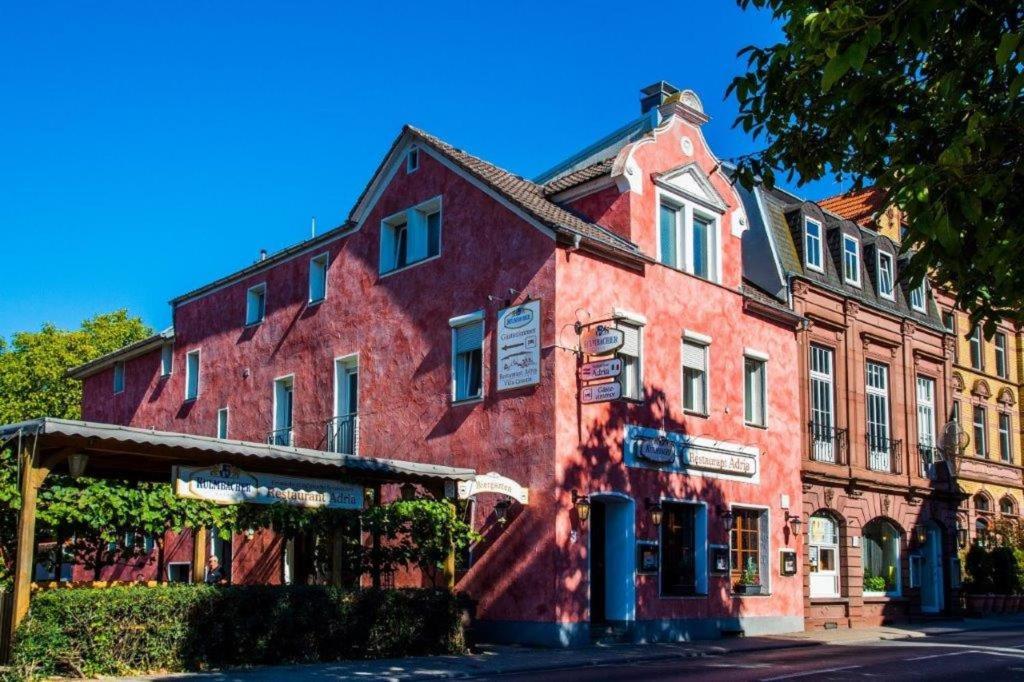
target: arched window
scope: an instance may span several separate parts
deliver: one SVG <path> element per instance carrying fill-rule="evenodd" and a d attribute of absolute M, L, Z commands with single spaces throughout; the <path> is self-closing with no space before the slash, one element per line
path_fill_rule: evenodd
<path fill-rule="evenodd" d="M 863 549 L 864 593 L 868 595 L 899 595 L 901 590 L 900 561 L 900 531 L 891 523 L 883 519 L 876 519 L 863 526 Z"/>
<path fill-rule="evenodd" d="M 1000 499 L 1000 511 L 1002 515 L 1012 516 L 1016 515 L 1016 506 L 1013 498 L 1008 495 Z"/>
<path fill-rule="evenodd" d="M 983 518 L 978 518 L 975 523 L 975 543 L 981 547 L 987 547 L 989 540 L 989 525 L 987 520 Z"/>
<path fill-rule="evenodd" d="M 840 597 L 839 586 L 839 541 L 838 524 L 830 515 L 816 514 L 810 517 L 808 528 L 808 544 L 810 571 L 810 597 Z"/>
<path fill-rule="evenodd" d="M 979 512 L 987 512 L 991 511 L 988 497 L 984 493 L 979 493 L 974 496 L 974 502 L 975 510 Z"/>

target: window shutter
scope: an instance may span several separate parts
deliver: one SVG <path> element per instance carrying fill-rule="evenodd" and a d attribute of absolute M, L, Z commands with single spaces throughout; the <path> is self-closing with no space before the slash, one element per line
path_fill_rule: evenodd
<path fill-rule="evenodd" d="M 701 345 L 688 342 L 684 342 L 683 355 L 683 363 L 684 367 L 701 371 L 706 371 L 706 347 Z"/>
<path fill-rule="evenodd" d="M 456 354 L 481 348 L 483 344 L 483 324 L 479 322 L 455 327 L 455 352 Z"/>
<path fill-rule="evenodd" d="M 623 324 L 619 324 L 618 329 L 624 333 L 624 343 L 622 347 L 618 352 L 623 355 L 634 357 L 640 357 L 640 329 L 635 326 Z"/>

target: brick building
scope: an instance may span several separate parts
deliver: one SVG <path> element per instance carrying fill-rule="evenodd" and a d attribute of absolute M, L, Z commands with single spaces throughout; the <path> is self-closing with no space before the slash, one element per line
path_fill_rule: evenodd
<path fill-rule="evenodd" d="M 644 90 L 641 116 L 531 183 L 410 126 L 400 132 L 343 225 L 173 300 L 173 330 L 75 370 L 84 382 L 83 414 L 88 420 L 454 466 L 501 474 L 529 490 L 528 504 L 515 503 L 502 524 L 493 492 L 472 497 L 473 525 L 486 536 L 457 585 L 476 600 L 481 634 L 493 640 L 575 645 L 601 633 L 651 640 L 794 631 L 803 627 L 802 489 L 792 473 L 801 463 L 800 350 L 795 336 L 803 319 L 781 301 L 743 284 L 743 246 L 749 213 L 702 136 L 707 119 L 697 95 L 660 84 Z M 264 531 L 229 542 L 237 570 L 279 581 L 287 576 L 288 553 L 278 537 Z M 539 318 L 538 358 L 508 356 L 509 314 L 525 326 L 532 314 Z M 583 381 L 580 372 L 617 374 L 615 380 Z M 517 366 L 537 380 L 508 383 Z"/>
<path fill-rule="evenodd" d="M 939 446 L 951 404 L 952 356 L 934 297 L 927 285 L 913 290 L 899 280 L 901 264 L 898 247 L 890 238 L 822 206 L 776 189 L 759 188 L 743 194 L 752 228 L 745 237 L 744 262 L 747 277 L 809 321 L 799 336 L 803 500 L 808 532 L 805 560 L 805 614 L 807 627 L 847 627 L 896 621 L 918 614 L 941 613 L 955 609 L 960 571 L 956 559 L 956 489 Z"/>

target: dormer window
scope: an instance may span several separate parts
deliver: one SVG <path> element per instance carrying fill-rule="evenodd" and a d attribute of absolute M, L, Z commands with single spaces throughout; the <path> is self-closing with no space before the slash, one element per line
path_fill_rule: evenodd
<path fill-rule="evenodd" d="M 911 307 L 918 312 L 926 312 L 926 284 L 924 280 L 917 286 L 910 290 L 910 297 Z"/>
<path fill-rule="evenodd" d="M 382 221 L 380 239 L 380 273 L 385 274 L 440 256 L 441 236 L 441 199 L 438 197 L 417 206 L 389 217 Z"/>
<path fill-rule="evenodd" d="M 859 287 L 861 285 L 860 268 L 860 243 L 858 239 L 849 235 L 843 235 L 843 269 L 844 283 Z"/>
<path fill-rule="evenodd" d="M 805 218 L 804 225 L 804 230 L 805 262 L 807 267 L 813 270 L 824 271 L 823 261 L 824 263 L 822 224 L 809 218 Z"/>
<path fill-rule="evenodd" d="M 895 300 L 894 287 L 894 260 L 891 254 L 878 250 L 878 262 L 877 283 L 879 296 L 891 300 Z"/>

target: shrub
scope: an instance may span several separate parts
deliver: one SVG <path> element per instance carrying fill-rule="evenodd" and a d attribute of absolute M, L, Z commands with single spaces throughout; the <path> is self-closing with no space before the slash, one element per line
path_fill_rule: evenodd
<path fill-rule="evenodd" d="M 1000 546 L 991 550 L 990 559 L 992 570 L 992 582 L 994 592 L 998 594 L 1016 594 L 1020 589 L 1020 579 L 1018 563 L 1013 548 L 1004 546 Z"/>
<path fill-rule="evenodd" d="M 966 555 L 965 566 L 968 577 L 964 585 L 966 591 L 973 594 L 983 594 L 993 592 L 993 567 L 990 553 L 982 546 L 976 544 L 971 546 Z"/>
<path fill-rule="evenodd" d="M 73 675 L 77 676 L 120 675 L 153 671 L 179 671 L 243 665 L 325 661 L 345 659 L 462 652 L 464 646 L 459 598 L 441 590 L 349 590 L 318 586 L 243 586 L 222 588 L 180 585 L 151 588 L 141 587 L 54 590 L 37 594 L 33 599 L 30 614 L 17 633 L 12 656 L 13 669 L 21 676 Z"/>

